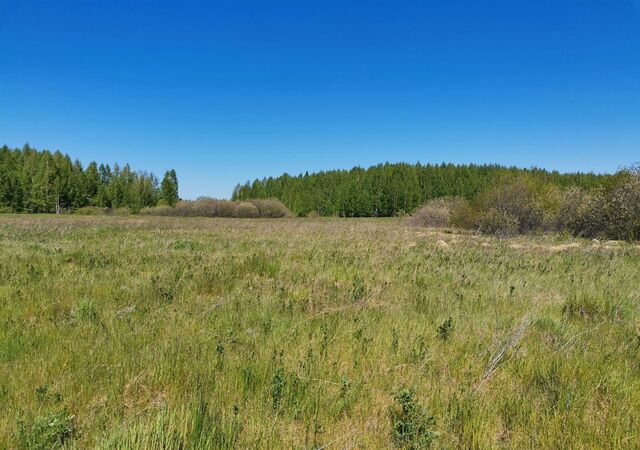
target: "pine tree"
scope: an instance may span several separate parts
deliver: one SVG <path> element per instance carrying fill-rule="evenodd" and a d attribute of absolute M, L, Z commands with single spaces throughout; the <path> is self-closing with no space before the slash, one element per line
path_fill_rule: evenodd
<path fill-rule="evenodd" d="M 168 205 L 173 206 L 176 204 L 179 198 L 178 195 L 178 185 L 177 178 L 175 170 L 172 169 L 166 172 L 163 179 L 161 183 L 161 193 L 163 202 Z"/>

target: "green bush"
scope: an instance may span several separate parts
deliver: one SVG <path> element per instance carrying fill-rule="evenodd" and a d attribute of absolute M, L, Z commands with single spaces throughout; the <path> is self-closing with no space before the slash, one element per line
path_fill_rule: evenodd
<path fill-rule="evenodd" d="M 438 336 L 441 340 L 446 341 L 447 341 L 453 332 L 454 328 L 454 326 L 452 317 L 450 317 L 442 323 L 438 328 Z"/>
<path fill-rule="evenodd" d="M 424 408 L 414 397 L 415 393 L 412 389 L 403 389 L 394 395 L 397 405 L 391 411 L 391 418 L 393 433 L 393 441 L 397 447 L 414 450 L 429 448 L 437 436 L 433 428 L 435 425 L 435 419 L 426 412 Z"/>
<path fill-rule="evenodd" d="M 46 415 L 19 421 L 17 429 L 16 438 L 18 448 L 29 450 L 45 450 L 59 448 L 63 446 L 67 443 L 74 433 L 73 420 L 73 416 L 64 411 L 50 413 Z"/>

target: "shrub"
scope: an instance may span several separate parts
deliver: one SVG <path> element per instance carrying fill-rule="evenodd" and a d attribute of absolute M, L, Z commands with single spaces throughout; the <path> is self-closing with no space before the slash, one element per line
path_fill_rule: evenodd
<path fill-rule="evenodd" d="M 570 209 L 570 205 L 564 205 L 567 209 L 568 220 L 565 224 L 566 229 L 576 236 L 587 237 L 607 237 L 608 220 L 606 211 L 607 207 L 607 199 L 602 191 L 598 191 L 590 194 L 585 193 L 582 198 L 573 211 Z"/>
<path fill-rule="evenodd" d="M 574 189 L 565 192 L 556 219 L 558 229 L 566 229 L 576 236 L 628 240 L 640 240 L 640 170 L 636 167 L 619 172 L 605 188 L 592 193 L 587 193 Z"/>
<path fill-rule="evenodd" d="M 410 218 L 410 223 L 415 226 L 434 227 L 445 227 L 450 225 L 450 210 L 444 205 L 438 204 L 436 200 L 428 203 L 416 211 Z"/>
<path fill-rule="evenodd" d="M 194 201 L 186 200 L 179 201 L 174 207 L 166 206 L 158 206 L 151 208 L 145 208 L 140 213 L 144 215 L 198 217 L 248 218 L 274 218 L 287 217 L 292 216 L 290 212 L 279 200 L 271 199 L 244 201 L 236 201 L 220 200 L 208 198 L 200 198 Z"/>
<path fill-rule="evenodd" d="M 47 450 L 62 447 L 72 436 L 74 431 L 73 424 L 73 416 L 64 411 L 50 413 L 46 415 L 19 421 L 17 429 L 16 437 L 18 448 L 32 450 Z"/>
<path fill-rule="evenodd" d="M 248 202 L 238 202 L 235 206 L 235 212 L 234 217 L 245 218 L 253 218 L 260 217 L 260 212 L 257 207 L 253 204 Z"/>
<path fill-rule="evenodd" d="M 578 216 L 586 201 L 588 196 L 583 190 L 574 187 L 563 192 L 560 197 L 560 205 L 554 219 L 554 228 L 557 230 L 574 230 L 577 226 Z"/>
<path fill-rule="evenodd" d="M 448 340 L 452 333 L 454 329 L 453 319 L 450 317 L 442 323 L 438 328 L 438 336 L 441 340 L 446 341 Z"/>
<path fill-rule="evenodd" d="M 260 214 L 260 217 L 267 218 L 274 218 L 291 217 L 292 215 L 288 209 L 280 200 L 276 199 L 255 199 L 250 201 L 258 210 Z"/>
<path fill-rule="evenodd" d="M 146 215 L 165 216 L 174 215 L 170 213 L 173 209 L 172 207 L 164 205 L 165 206 L 147 207 L 142 209 L 139 213 L 141 215 Z"/>
<path fill-rule="evenodd" d="M 409 223 L 415 226 L 432 227 L 446 227 L 452 225 L 452 216 L 459 210 L 466 206 L 466 201 L 455 198 L 440 198 L 429 201 L 415 212 L 409 219 Z"/>
<path fill-rule="evenodd" d="M 478 212 L 468 200 L 461 200 L 451 212 L 450 221 L 452 226 L 460 228 L 465 228 L 469 229 L 477 227 L 477 222 Z"/>
<path fill-rule="evenodd" d="M 483 233 L 497 235 L 497 236 L 506 237 L 518 234 L 520 229 L 520 225 L 517 218 L 510 214 L 493 209 L 491 209 L 484 214 L 483 213 L 478 222 L 478 230 Z"/>
<path fill-rule="evenodd" d="M 128 207 L 120 207 L 111 210 L 111 214 L 119 216 L 126 216 L 131 214 L 132 212 L 132 210 Z"/>
<path fill-rule="evenodd" d="M 478 227 L 481 232 L 502 235 L 508 235 L 517 233 L 524 234 L 541 228 L 545 217 L 544 210 L 541 200 L 541 193 L 533 183 L 525 179 L 518 179 L 511 182 L 500 185 L 485 193 L 479 200 L 481 214 L 479 218 Z"/>
<path fill-rule="evenodd" d="M 105 208 L 94 206 L 87 206 L 85 207 L 79 208 L 75 210 L 74 209 L 74 214 L 81 215 L 106 215 L 108 211 L 107 208 Z"/>
<path fill-rule="evenodd" d="M 427 413 L 422 405 L 415 400 L 414 395 L 414 391 L 410 389 L 404 389 L 395 394 L 394 398 L 398 405 L 391 412 L 391 418 L 393 433 L 393 440 L 397 447 L 415 450 L 429 448 L 436 437 L 436 433 L 432 429 L 435 424 L 435 419 Z"/>
<path fill-rule="evenodd" d="M 606 236 L 612 239 L 631 240 L 636 240 L 640 239 L 640 173 L 636 173 L 630 172 L 628 177 L 609 194 L 607 204 L 605 209 L 606 219 L 608 223 Z"/>

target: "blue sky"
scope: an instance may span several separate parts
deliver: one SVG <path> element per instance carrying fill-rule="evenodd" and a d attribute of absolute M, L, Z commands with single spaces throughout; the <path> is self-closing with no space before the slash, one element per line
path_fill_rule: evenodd
<path fill-rule="evenodd" d="M 200 195 L 228 197 L 236 183 L 257 177 L 398 161 L 496 163 L 573 171 L 611 171 L 640 159 L 640 0 L 352 1 L 192 1 L 46 0 L 0 0 L 0 145 L 21 146 L 26 142 L 38 148 L 59 149 L 84 162 L 124 162 L 160 175 L 169 167 L 178 170 L 181 197 L 194 198 Z"/>

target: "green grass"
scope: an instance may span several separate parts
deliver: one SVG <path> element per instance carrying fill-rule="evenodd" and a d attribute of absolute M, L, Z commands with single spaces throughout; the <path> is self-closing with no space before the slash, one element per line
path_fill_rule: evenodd
<path fill-rule="evenodd" d="M 636 245 L 538 237 L 505 240 L 409 228 L 401 220 L 297 219 L 267 220 L 21 216 L 0 216 L 0 448 L 390 448 L 585 448 L 632 448 L 640 446 L 640 250 Z"/>

